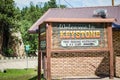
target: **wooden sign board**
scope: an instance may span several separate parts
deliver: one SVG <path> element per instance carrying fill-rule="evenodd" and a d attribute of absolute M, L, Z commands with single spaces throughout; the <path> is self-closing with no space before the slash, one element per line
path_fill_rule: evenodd
<path fill-rule="evenodd" d="M 73 50 L 78 49 L 95 49 L 104 48 L 108 48 L 107 32 L 107 28 L 105 23 L 53 23 L 52 26 L 52 49 L 55 50 L 62 50 L 75 49 Z"/>

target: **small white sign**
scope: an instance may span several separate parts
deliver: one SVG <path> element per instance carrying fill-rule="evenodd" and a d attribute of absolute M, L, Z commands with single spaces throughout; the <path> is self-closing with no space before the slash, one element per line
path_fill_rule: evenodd
<path fill-rule="evenodd" d="M 98 40 L 96 39 L 87 39 L 85 40 L 81 40 L 81 46 L 98 46 L 99 44 Z"/>
<path fill-rule="evenodd" d="M 66 47 L 76 47 L 79 46 L 77 47 L 82 46 L 87 46 L 85 47 L 90 46 L 98 46 L 99 45 L 99 41 L 96 39 L 85 39 L 81 40 L 62 40 L 61 42 L 61 46 Z"/>

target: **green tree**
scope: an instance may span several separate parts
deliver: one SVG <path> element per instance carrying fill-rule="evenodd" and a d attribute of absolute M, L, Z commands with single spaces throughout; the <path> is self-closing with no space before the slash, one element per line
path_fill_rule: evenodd
<path fill-rule="evenodd" d="M 48 1 L 49 8 L 56 8 L 57 7 L 56 0 L 52 0 Z"/>
<path fill-rule="evenodd" d="M 19 29 L 16 27 L 18 27 L 17 22 L 16 12 L 16 8 L 14 4 L 14 1 L 12 0 L 1 0 L 0 3 L 0 32 L 3 38 L 1 41 L 2 43 L 2 50 L 3 52 L 7 50 L 8 50 L 8 43 L 10 36 L 10 31 Z"/>
<path fill-rule="evenodd" d="M 51 0 L 45 3 L 43 8 L 43 12 L 45 12 L 50 8 L 57 8 L 59 6 L 56 4 L 56 0 Z"/>
<path fill-rule="evenodd" d="M 31 2 L 29 7 L 24 7 L 21 11 L 21 18 L 19 22 L 20 28 L 20 30 L 22 34 L 23 41 L 25 45 L 28 44 L 30 45 L 30 49 L 31 49 L 30 53 L 34 53 L 37 48 L 38 44 L 38 35 L 36 34 L 29 34 L 27 31 L 32 25 L 33 24 L 46 12 L 49 8 L 57 8 L 56 0 L 51 0 L 49 1 L 43 4 L 45 5 L 42 7 L 42 3 L 35 5 Z M 62 5 L 60 6 L 63 8 L 66 6 Z"/>
<path fill-rule="evenodd" d="M 66 8 L 68 6 L 64 5 L 60 5 L 60 8 Z"/>
<path fill-rule="evenodd" d="M 30 6 L 31 7 L 26 7 L 21 10 L 21 15 L 22 19 L 20 20 L 27 20 L 32 22 L 33 23 L 38 19 L 39 19 L 41 15 L 42 17 L 42 8 L 37 5 L 35 6 L 31 1 Z"/>
<path fill-rule="evenodd" d="M 37 34 L 33 35 L 34 34 L 30 34 L 27 32 L 28 30 L 32 25 L 32 24 L 36 22 L 38 18 L 39 19 L 42 15 L 42 10 L 41 6 L 37 5 L 34 5 L 31 1 L 30 6 L 31 7 L 26 7 L 21 10 L 21 17 L 22 17 L 20 21 L 19 20 L 20 30 L 22 34 L 23 41 L 25 45 L 28 44 L 30 45 L 30 50 L 31 48 L 30 53 L 35 53 L 36 50 L 38 46 L 37 47 L 38 43 L 38 39 Z"/>
<path fill-rule="evenodd" d="M 20 26 L 21 24 L 20 29 L 22 36 L 24 44 L 27 45 L 29 44 L 30 46 L 30 51 L 29 52 L 33 54 L 33 52 L 34 54 L 37 48 L 38 42 L 38 40 L 37 35 L 30 34 L 27 32 L 31 25 L 32 25 L 32 21 L 25 20 L 21 20 L 19 23 Z"/>
<path fill-rule="evenodd" d="M 2 50 L 4 52 L 12 52 L 10 48 L 9 50 L 8 44 L 9 46 L 9 40 L 11 36 L 11 32 L 20 30 L 21 31 L 24 44 L 30 44 L 31 50 L 31 52 L 33 52 L 37 49 L 38 41 L 38 36 L 36 35 L 28 34 L 28 30 L 32 25 L 34 23 L 50 8 L 56 8 L 59 6 L 56 4 L 56 0 L 51 0 L 47 2 L 42 6 L 42 3 L 40 3 L 36 5 L 35 5 L 31 2 L 29 7 L 25 7 L 21 10 L 17 7 L 15 5 L 13 0 L 1 0 L 0 3 L 0 34 L 2 34 L 3 39 L 0 39 L 2 44 L 2 48 L 1 49 L 0 47 L 0 51 Z M 67 6 L 61 5 L 62 9 L 63 8 Z M 1 44 L 0 46 L 1 47 Z M 9 51 L 6 51 L 7 50 Z"/>

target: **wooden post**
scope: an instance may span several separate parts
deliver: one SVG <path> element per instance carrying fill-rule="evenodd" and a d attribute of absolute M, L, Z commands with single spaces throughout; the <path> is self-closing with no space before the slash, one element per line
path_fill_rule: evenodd
<path fill-rule="evenodd" d="M 51 24 L 47 23 L 46 24 L 47 29 L 46 27 L 47 32 L 46 30 L 46 35 L 47 41 L 46 39 L 47 43 L 47 52 L 46 50 L 47 54 L 47 80 L 51 80 L 51 35 L 52 37 L 51 30 Z"/>
<path fill-rule="evenodd" d="M 114 57 L 113 48 L 112 35 L 112 29 L 111 24 L 108 24 L 108 44 L 109 48 L 110 52 L 109 50 L 110 54 L 109 56 L 110 58 L 110 79 L 113 79 L 114 77 Z"/>
<path fill-rule="evenodd" d="M 114 0 L 112 0 L 112 6 L 114 6 Z"/>
<path fill-rule="evenodd" d="M 42 53 L 40 47 L 40 40 L 41 42 L 40 37 L 40 28 L 39 26 L 38 38 L 38 42 L 39 40 L 38 45 L 38 80 L 41 80 L 41 55 Z"/>

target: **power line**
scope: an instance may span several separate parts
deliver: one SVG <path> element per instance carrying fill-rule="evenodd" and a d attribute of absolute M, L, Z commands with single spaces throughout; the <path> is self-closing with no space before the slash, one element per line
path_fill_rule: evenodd
<path fill-rule="evenodd" d="M 73 7 L 70 3 L 65 0 L 64 0 L 67 4 L 73 8 Z"/>

